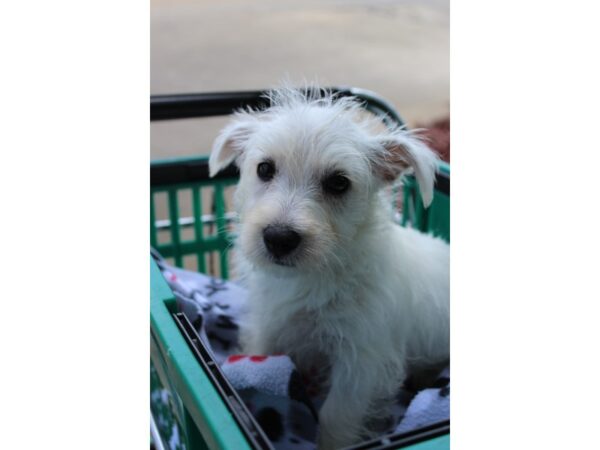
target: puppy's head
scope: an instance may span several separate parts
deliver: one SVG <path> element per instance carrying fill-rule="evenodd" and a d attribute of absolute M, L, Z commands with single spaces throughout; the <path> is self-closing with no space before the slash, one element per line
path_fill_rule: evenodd
<path fill-rule="evenodd" d="M 375 121 L 361 115 L 359 106 L 354 100 L 307 96 L 299 91 L 287 89 L 276 92 L 272 99 L 272 106 L 264 112 L 249 111 L 237 113 L 231 123 L 221 132 L 214 145 L 209 162 L 211 177 L 234 160 L 240 169 L 240 181 L 234 197 L 240 220 L 238 244 L 244 256 L 256 265 L 281 271 L 281 267 L 304 271 L 325 270 L 351 263 L 346 257 L 348 248 L 373 215 L 378 190 L 409 168 L 414 170 L 426 207 L 431 202 L 436 168 L 438 160 L 435 154 L 409 132 L 399 129 L 374 132 Z"/>

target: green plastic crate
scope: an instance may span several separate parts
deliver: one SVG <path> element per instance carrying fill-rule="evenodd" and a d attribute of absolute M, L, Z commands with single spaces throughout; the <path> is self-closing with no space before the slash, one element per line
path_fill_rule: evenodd
<path fill-rule="evenodd" d="M 268 440 L 243 404 L 220 375 L 218 366 L 202 353 L 203 344 L 186 332 L 173 295 L 152 258 L 150 265 L 151 285 L 151 407 L 154 431 L 154 444 L 156 448 L 176 448 L 192 450 L 211 449 L 242 450 L 254 448 L 270 448 Z M 232 167 L 213 179 L 208 179 L 207 158 L 188 158 L 153 162 L 151 169 L 151 210 L 150 225 L 151 245 L 173 264 L 198 270 L 225 278 L 230 277 L 229 256 L 232 238 L 228 224 L 233 220 L 227 191 L 235 186 L 238 176 Z M 412 226 L 448 240 L 450 235 L 449 222 L 450 201 L 449 190 L 450 166 L 442 164 L 432 205 L 427 210 L 423 208 L 415 180 L 409 176 L 394 199 L 394 206 L 402 205 L 402 214 L 396 218 L 405 226 Z M 413 450 L 449 450 L 449 424 L 440 424 L 417 432 L 391 438 L 387 441 L 374 441 L 356 447 L 362 449 L 384 449 L 407 448 Z M 185 112 L 170 118 L 198 116 L 197 112 L 182 116 Z M 157 395 L 167 400 L 167 404 L 157 401 Z"/>

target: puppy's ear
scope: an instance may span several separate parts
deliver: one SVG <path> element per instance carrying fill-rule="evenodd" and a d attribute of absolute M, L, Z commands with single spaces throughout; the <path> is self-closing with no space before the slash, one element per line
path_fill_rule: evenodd
<path fill-rule="evenodd" d="M 213 145 L 209 160 L 209 173 L 210 177 L 214 176 L 221 170 L 228 166 L 242 154 L 246 143 L 251 135 L 255 130 L 257 123 L 251 116 L 239 114 L 236 119 L 222 130 Z"/>
<path fill-rule="evenodd" d="M 386 182 L 392 182 L 408 169 L 412 168 L 418 183 L 424 206 L 428 207 L 433 199 L 434 186 L 437 169 L 440 161 L 439 157 L 422 141 L 411 132 L 403 130 L 397 130 L 391 133 L 379 136 L 377 140 L 378 146 L 375 161 L 375 169 L 381 178 Z"/>

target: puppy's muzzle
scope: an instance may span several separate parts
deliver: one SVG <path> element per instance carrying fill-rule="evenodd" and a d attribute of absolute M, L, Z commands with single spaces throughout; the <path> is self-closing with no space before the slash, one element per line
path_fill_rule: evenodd
<path fill-rule="evenodd" d="M 276 258 L 281 258 L 290 254 L 293 250 L 297 248 L 301 241 L 301 235 L 291 228 L 283 225 L 268 225 L 263 231 L 263 240 L 268 251 Z"/>

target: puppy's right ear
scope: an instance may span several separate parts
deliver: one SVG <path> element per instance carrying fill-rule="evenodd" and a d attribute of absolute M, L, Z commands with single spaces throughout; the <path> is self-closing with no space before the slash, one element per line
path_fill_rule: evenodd
<path fill-rule="evenodd" d="M 210 177 L 214 176 L 220 171 L 231 164 L 235 160 L 243 153 L 247 141 L 256 128 L 257 122 L 248 116 L 238 116 L 236 120 L 225 127 L 220 133 L 213 145 L 209 160 L 209 173 Z"/>

